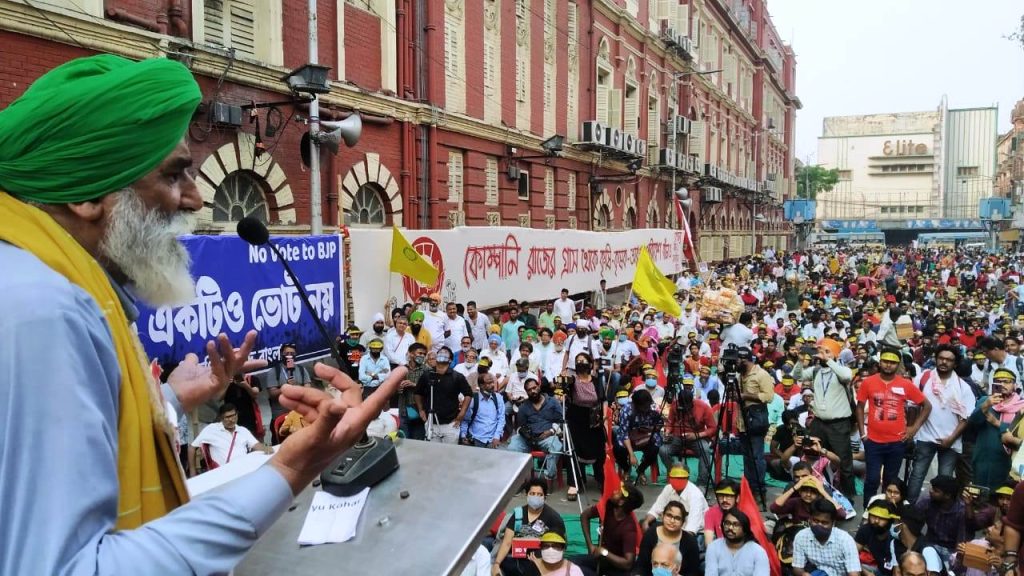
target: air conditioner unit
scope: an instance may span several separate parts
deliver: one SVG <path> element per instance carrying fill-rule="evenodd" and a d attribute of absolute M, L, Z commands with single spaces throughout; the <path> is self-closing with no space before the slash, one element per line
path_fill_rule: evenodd
<path fill-rule="evenodd" d="M 607 145 L 607 132 L 603 124 L 597 121 L 588 121 L 583 123 L 582 127 L 583 141 L 584 143 L 600 145 Z"/>
<path fill-rule="evenodd" d="M 675 115 L 673 121 L 674 119 L 674 129 L 676 134 L 689 134 L 691 130 L 691 120 L 685 116 L 679 115 Z"/>
<path fill-rule="evenodd" d="M 722 189 L 717 187 L 703 187 L 701 198 L 702 203 L 721 203 L 723 200 Z"/>
<path fill-rule="evenodd" d="M 775 181 L 777 177 L 777 173 L 767 173 L 766 179 L 773 182 Z"/>
<path fill-rule="evenodd" d="M 659 166 L 667 166 L 674 167 L 676 164 L 676 155 L 675 151 L 670 149 L 663 148 L 659 150 L 658 161 Z"/>
<path fill-rule="evenodd" d="M 693 49 L 692 41 L 688 36 L 680 35 L 677 40 L 677 49 L 684 58 L 688 60 L 692 58 L 694 52 Z"/>
<path fill-rule="evenodd" d="M 642 158 L 646 158 L 648 149 L 648 143 L 645 139 L 637 138 L 634 143 L 634 151 L 635 155 Z"/>

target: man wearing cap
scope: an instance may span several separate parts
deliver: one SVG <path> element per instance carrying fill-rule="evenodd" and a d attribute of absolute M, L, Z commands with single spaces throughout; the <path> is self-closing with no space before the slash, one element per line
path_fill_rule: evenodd
<path fill-rule="evenodd" d="M 190 501 L 173 441 L 175 417 L 223 394 L 233 375 L 260 366 L 247 361 L 257 336 L 250 331 L 235 351 L 224 333 L 206 345 L 207 367 L 189 354 L 162 386 L 156 382 L 130 325 L 138 316 L 136 296 L 153 307 L 185 305 L 195 296 L 187 251 L 176 238 L 191 231 L 193 216 L 204 204 L 193 177 L 191 153 L 184 137 L 203 94 L 187 68 L 175 61 L 159 57 L 136 62 L 107 54 L 72 60 L 43 75 L 0 114 L 0 265 L 2 358 L 0 364 L 2 397 L 18 399 L 0 434 L 0 445 L 32 448 L 0 451 L 0 488 L 5 496 L 4 522 L 0 530 L 0 574 L 106 573 L 200 574 L 229 572 L 255 542 L 335 456 L 353 444 L 384 404 L 383 398 L 351 405 L 351 393 L 335 400 L 315 389 L 282 385 L 281 404 L 310 416 L 311 425 L 295 433 L 266 465 L 224 487 Z M 345 390 L 354 384 L 336 370 L 318 364 L 316 374 Z M 59 426 L 38 427 L 40 422 L 60 422 Z"/>
<path fill-rule="evenodd" d="M 842 493 L 851 495 L 855 494 L 854 477 L 852 466 L 852 451 L 850 440 L 853 429 L 852 417 L 854 413 L 852 405 L 853 392 L 850 388 L 853 374 L 850 369 L 837 361 L 841 345 L 832 339 L 823 339 L 817 346 L 817 353 L 809 365 L 800 365 L 794 368 L 793 375 L 798 381 L 810 381 L 813 394 L 813 404 L 809 406 L 815 417 L 810 423 L 809 432 L 822 440 L 823 447 L 838 455 L 840 459 L 840 482 Z"/>
<path fill-rule="evenodd" d="M 854 538 L 861 553 L 862 561 L 877 570 L 879 574 L 888 575 L 892 574 L 892 566 L 886 564 L 891 558 L 890 548 L 893 544 L 893 538 L 890 532 L 890 527 L 894 521 L 899 521 L 899 516 L 895 506 L 883 498 L 870 504 L 867 513 L 868 520 L 857 529 Z M 865 553 L 871 558 L 869 562 L 865 557 Z"/>
<path fill-rule="evenodd" d="M 706 486 L 709 476 L 709 466 L 712 453 L 710 442 L 717 430 L 717 423 L 710 405 L 704 399 L 696 398 L 694 381 L 690 378 L 684 378 L 682 389 L 677 400 L 671 404 L 666 427 L 666 436 L 659 450 L 659 457 L 666 468 L 671 467 L 689 451 L 696 455 L 698 463 L 698 472 L 697 485 L 701 487 Z"/>
<path fill-rule="evenodd" d="M 722 538 L 721 523 L 724 514 L 735 507 L 739 493 L 739 484 L 733 479 L 726 477 L 715 484 L 714 489 L 717 504 L 709 508 L 704 517 L 704 530 L 705 550 L 715 538 Z"/>
<path fill-rule="evenodd" d="M 906 441 L 913 438 L 923 425 L 931 411 L 931 403 L 911 381 L 897 374 L 901 359 L 898 353 L 886 348 L 880 355 L 878 373 L 864 379 L 857 391 L 857 420 L 861 436 L 864 440 L 866 472 L 864 482 L 864 503 L 876 494 L 883 469 L 885 476 L 883 480 L 885 484 L 898 475 L 903 462 Z M 914 423 L 907 424 L 905 416 L 905 406 L 908 401 L 922 407 Z"/>
<path fill-rule="evenodd" d="M 364 398 L 370 394 L 384 381 L 391 370 L 390 363 L 382 354 L 384 344 L 380 338 L 372 338 L 367 346 L 369 354 L 363 355 L 359 362 L 358 375 L 358 380 L 363 387 L 362 394 Z"/>
<path fill-rule="evenodd" d="M 666 505 L 672 501 L 682 502 L 687 511 L 687 518 L 683 526 L 683 530 L 694 535 L 700 535 L 703 529 L 703 521 L 708 508 L 707 502 L 700 487 L 690 482 L 688 470 L 682 464 L 676 464 L 670 468 L 669 473 L 668 484 L 663 488 L 647 513 L 641 524 L 642 529 L 646 530 L 652 523 L 660 519 Z"/>
<path fill-rule="evenodd" d="M 417 382 L 414 397 L 420 420 L 426 423 L 428 441 L 432 441 L 457 445 L 460 435 L 460 428 L 472 398 L 473 392 L 465 378 L 460 374 L 450 369 L 451 351 L 443 346 L 436 356 L 436 363 L 433 371 L 424 373 Z"/>
<path fill-rule="evenodd" d="M 819 499 L 823 499 L 830 503 L 836 509 L 840 508 L 825 489 L 821 481 L 813 475 L 807 475 L 779 494 L 769 507 L 770 511 L 780 517 L 789 518 L 796 522 L 805 522 L 810 518 L 812 511 L 811 505 Z"/>

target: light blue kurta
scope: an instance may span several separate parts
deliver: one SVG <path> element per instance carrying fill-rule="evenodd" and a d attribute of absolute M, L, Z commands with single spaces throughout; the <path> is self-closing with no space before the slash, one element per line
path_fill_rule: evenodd
<path fill-rule="evenodd" d="M 251 546 L 288 507 L 294 498 L 284 478 L 269 465 L 205 495 L 138 529 L 113 533 L 117 511 L 117 431 L 120 376 L 110 330 L 94 299 L 27 252 L 0 241 L 0 503 L 0 574 L 196 574 L 226 573 L 236 565 Z M 164 395 L 180 411 L 176 396 L 165 386 Z M 130 300 L 125 302 L 129 316 L 135 312 Z"/>

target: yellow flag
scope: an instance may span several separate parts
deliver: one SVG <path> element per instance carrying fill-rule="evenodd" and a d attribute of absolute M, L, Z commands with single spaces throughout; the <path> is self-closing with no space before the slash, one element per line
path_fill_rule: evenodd
<path fill-rule="evenodd" d="M 633 292 L 655 309 L 678 318 L 681 314 L 681 307 L 674 297 L 676 290 L 675 284 L 660 271 L 651 258 L 645 246 L 643 246 L 640 253 L 632 286 Z"/>
<path fill-rule="evenodd" d="M 392 252 L 390 262 L 390 270 L 411 278 L 426 286 L 432 286 L 436 283 L 439 272 L 432 264 L 421 256 L 410 244 L 397 227 L 393 227 Z"/>

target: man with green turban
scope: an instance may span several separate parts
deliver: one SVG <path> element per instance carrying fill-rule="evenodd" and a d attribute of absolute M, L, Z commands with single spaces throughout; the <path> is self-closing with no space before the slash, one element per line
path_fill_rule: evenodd
<path fill-rule="evenodd" d="M 23 95 L 0 112 L 0 271 L 0 395 L 8 408 L 0 436 L 0 491 L 5 496 L 4 522 L 0 523 L 0 574 L 112 573 L 181 574 L 228 573 L 293 500 L 339 453 L 352 445 L 394 392 L 406 370 L 395 370 L 377 393 L 358 405 L 359 388 L 336 370 L 318 364 L 316 374 L 344 392 L 336 401 L 324 391 L 284 385 L 279 402 L 300 413 L 310 425 L 289 437 L 267 465 L 219 490 L 190 501 L 177 455 L 175 415 L 223 395 L 233 375 L 260 364 L 247 361 L 257 335 L 251 331 L 236 350 L 223 333 L 207 344 L 208 367 L 191 354 L 159 386 L 130 324 L 136 320 L 135 296 L 155 306 L 187 304 L 195 297 L 187 253 L 177 236 L 191 232 L 194 214 L 204 206 L 191 172 L 192 161 L 185 135 L 202 94 L 188 69 L 166 58 L 136 62 L 108 54 L 70 61 L 39 78 Z"/>

